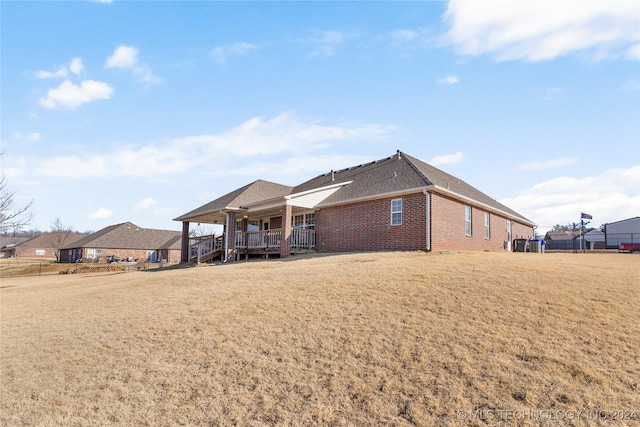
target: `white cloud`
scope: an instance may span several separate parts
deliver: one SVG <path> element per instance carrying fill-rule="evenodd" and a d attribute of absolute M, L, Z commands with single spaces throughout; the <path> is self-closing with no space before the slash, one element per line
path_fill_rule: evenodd
<path fill-rule="evenodd" d="M 599 175 L 584 178 L 568 177 L 560 177 L 540 183 L 526 190 L 514 197 L 500 200 L 500 202 L 514 209 L 538 224 L 542 232 L 556 224 L 565 224 L 579 221 L 580 213 L 585 211 L 593 216 L 592 225 L 596 226 L 605 223 L 612 222 L 638 215 L 640 211 L 640 164 L 626 169 L 610 169 Z"/>
<path fill-rule="evenodd" d="M 420 33 L 414 30 L 400 29 L 396 29 L 389 33 L 391 40 L 402 42 L 410 42 L 420 37 Z"/>
<path fill-rule="evenodd" d="M 109 209 L 104 207 L 101 207 L 96 211 L 89 215 L 89 218 L 94 219 L 104 219 L 113 216 L 113 212 Z"/>
<path fill-rule="evenodd" d="M 515 60 L 542 61 L 583 51 L 589 52 L 595 60 L 619 56 L 631 45 L 640 42 L 640 17 L 637 0 L 593 1 L 562 1 L 551 0 L 529 1 L 494 0 L 477 1 L 451 0 L 444 17 L 451 27 L 442 41 L 456 46 L 462 54 L 471 55 L 490 54 L 500 61 Z M 635 57 L 635 47 L 626 56 Z"/>
<path fill-rule="evenodd" d="M 530 162 L 525 164 L 518 165 L 514 168 L 517 170 L 537 170 L 548 169 L 565 166 L 575 163 L 579 161 L 579 159 L 571 157 L 564 157 L 566 158 L 550 159 L 552 160 Z"/>
<path fill-rule="evenodd" d="M 158 202 L 154 199 L 151 197 L 147 197 L 138 202 L 134 207 L 134 211 L 149 209 L 154 207 L 157 206 Z"/>
<path fill-rule="evenodd" d="M 452 75 L 439 79 L 437 83 L 451 85 L 459 83 L 460 80 L 459 80 L 458 76 L 454 75 Z"/>
<path fill-rule="evenodd" d="M 309 177 L 314 173 L 322 173 L 343 168 L 365 163 L 371 160 L 370 157 L 346 155 L 325 156 L 297 155 L 275 163 L 272 163 L 258 159 L 239 168 L 235 168 L 231 173 L 238 176 L 259 176 L 264 179 L 273 180 L 277 182 L 288 176 L 305 176 Z"/>
<path fill-rule="evenodd" d="M 72 59 L 71 63 L 69 65 L 69 70 L 74 74 L 79 75 L 82 71 L 84 68 L 83 62 L 81 58 L 77 57 Z"/>
<path fill-rule="evenodd" d="M 462 161 L 464 157 L 462 152 L 457 152 L 452 154 L 436 156 L 431 160 L 431 164 L 435 166 L 442 165 L 453 164 Z"/>
<path fill-rule="evenodd" d="M 392 47 L 401 51 L 403 55 L 407 55 L 413 49 L 427 46 L 431 44 L 433 40 L 433 33 L 427 28 L 421 28 L 417 29 L 396 29 L 391 31 L 381 38 L 382 40 L 386 42 Z"/>
<path fill-rule="evenodd" d="M 46 108 L 54 108 L 58 106 L 63 106 L 69 108 L 75 108 L 83 104 L 97 100 L 104 99 L 109 99 L 113 93 L 113 89 L 107 83 L 91 80 L 82 81 L 79 86 L 74 84 L 70 80 L 66 80 L 56 88 L 48 90 L 46 97 L 40 98 L 39 103 Z"/>
<path fill-rule="evenodd" d="M 159 84 L 163 80 L 155 75 L 147 64 L 140 64 L 138 58 L 139 49 L 132 46 L 120 45 L 107 60 L 105 64 L 105 68 L 113 68 L 130 69 L 138 82 L 146 84 Z"/>
<path fill-rule="evenodd" d="M 77 57 L 72 59 L 68 67 L 66 66 L 59 67 L 56 71 L 51 72 L 47 71 L 37 71 L 34 75 L 35 78 L 40 79 L 67 78 L 69 71 L 76 75 L 78 75 L 82 72 L 83 68 L 83 62 L 81 58 Z"/>
<path fill-rule="evenodd" d="M 146 84 L 158 84 L 162 82 L 162 79 L 153 74 L 153 73 L 147 65 L 141 65 L 133 69 L 133 74 L 137 77 L 135 81 Z"/>
<path fill-rule="evenodd" d="M 334 55 L 337 47 L 343 44 L 347 38 L 353 36 L 340 31 L 332 30 L 317 31 L 317 30 L 312 32 L 312 34 L 309 38 L 301 40 L 301 42 L 315 45 L 312 51 L 309 52 L 308 56 L 313 58 L 322 56 L 326 57 L 330 57 Z"/>
<path fill-rule="evenodd" d="M 195 169 L 202 165 L 216 164 L 222 166 L 218 159 L 229 157 L 246 161 L 252 157 L 272 155 L 304 156 L 333 144 L 359 143 L 365 142 L 372 143 L 386 140 L 392 131 L 392 127 L 373 124 L 357 125 L 329 126 L 299 121 L 291 114 L 283 113 L 272 119 L 266 120 L 260 117 L 255 117 L 233 128 L 218 134 L 209 134 L 176 138 L 164 144 L 153 144 L 138 148 L 116 147 L 111 152 L 99 155 L 86 155 L 76 154 L 50 158 L 33 165 L 32 169 L 36 174 L 47 176 L 90 177 L 106 176 L 153 177 L 181 173 Z"/>
<path fill-rule="evenodd" d="M 228 56 L 239 56 L 244 55 L 252 51 L 257 49 L 257 46 L 244 42 L 240 42 L 234 44 L 215 47 L 212 51 L 211 54 L 215 61 L 220 64 L 226 64 Z"/>
<path fill-rule="evenodd" d="M 120 45 L 114 52 L 107 60 L 104 68 L 133 68 L 137 64 L 138 60 L 138 48 L 131 46 Z"/>
<path fill-rule="evenodd" d="M 629 48 L 628 50 L 627 48 L 627 58 L 633 60 L 640 60 L 640 43 L 637 43 Z"/>
<path fill-rule="evenodd" d="M 53 72 L 45 71 L 37 71 L 34 76 L 35 78 L 40 79 L 63 78 L 67 77 L 68 73 L 66 66 L 65 67 L 61 67 L 57 70 Z"/>
<path fill-rule="evenodd" d="M 19 140 L 31 142 L 36 142 L 40 140 L 41 136 L 39 132 L 31 132 L 27 133 L 16 133 L 14 136 L 16 140 Z"/>

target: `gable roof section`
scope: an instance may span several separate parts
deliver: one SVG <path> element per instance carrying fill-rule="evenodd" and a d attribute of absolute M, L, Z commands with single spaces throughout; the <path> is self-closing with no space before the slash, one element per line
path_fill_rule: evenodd
<path fill-rule="evenodd" d="M 481 204 L 497 211 L 502 212 L 534 226 L 534 223 L 517 212 L 487 195 L 464 181 L 457 178 L 441 170 L 406 154 L 402 153 L 402 157 L 407 159 L 425 179 L 426 181 L 435 186 L 437 191 L 467 199 L 473 202 Z"/>
<path fill-rule="evenodd" d="M 173 220 L 180 221 L 186 221 L 209 214 L 217 213 L 224 209 L 240 209 L 245 205 L 263 201 L 288 195 L 292 192 L 293 187 L 288 186 L 263 180 L 257 180 L 253 182 L 235 190 L 191 211 L 176 218 Z"/>
<path fill-rule="evenodd" d="M 177 231 L 150 229 L 141 228 L 130 222 L 126 222 L 120 224 L 112 225 L 104 228 L 73 243 L 65 245 L 62 249 L 83 248 L 122 249 L 158 250 L 159 249 L 181 249 L 181 232 Z"/>
<path fill-rule="evenodd" d="M 473 204 L 479 204 L 530 224 L 534 224 L 526 218 L 460 179 L 404 153 L 399 152 L 395 156 L 321 175 L 295 187 L 293 193 L 300 192 L 336 183 L 352 181 L 319 203 L 318 208 L 376 198 L 387 195 L 391 196 L 426 189 L 432 189 L 452 197 L 468 201 Z"/>

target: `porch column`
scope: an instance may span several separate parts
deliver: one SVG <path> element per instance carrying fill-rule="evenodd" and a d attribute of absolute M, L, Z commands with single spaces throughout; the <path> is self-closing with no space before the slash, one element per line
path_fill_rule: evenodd
<path fill-rule="evenodd" d="M 236 221 L 236 216 L 235 212 L 228 212 L 228 224 L 225 224 L 225 236 L 227 244 L 227 251 L 226 256 L 227 262 L 235 262 L 235 255 L 234 257 L 235 250 L 235 243 Z"/>
<path fill-rule="evenodd" d="M 185 263 L 189 262 L 189 232 L 190 222 L 186 221 L 187 222 L 183 222 L 182 233 L 181 251 L 181 255 L 180 262 Z"/>
<path fill-rule="evenodd" d="M 280 247 L 280 257 L 283 258 L 290 256 L 290 245 L 292 229 L 292 206 L 286 204 L 282 209 L 282 231 Z"/>

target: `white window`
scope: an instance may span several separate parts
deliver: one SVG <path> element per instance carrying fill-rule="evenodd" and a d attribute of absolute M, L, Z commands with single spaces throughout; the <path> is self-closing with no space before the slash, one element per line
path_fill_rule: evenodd
<path fill-rule="evenodd" d="M 465 206 L 465 233 L 468 237 L 472 235 L 472 208 L 469 206 Z"/>
<path fill-rule="evenodd" d="M 92 259 L 99 259 L 101 255 L 101 249 L 87 249 L 87 258 Z"/>
<path fill-rule="evenodd" d="M 44 256 L 46 254 L 46 250 L 44 249 L 36 249 L 35 251 L 35 255 L 38 256 Z"/>
<path fill-rule="evenodd" d="M 402 199 L 393 199 L 395 200 L 391 200 L 391 225 L 393 226 L 402 224 Z"/>
<path fill-rule="evenodd" d="M 484 215 L 484 223 L 485 235 L 485 239 L 490 239 L 490 214 L 487 212 L 485 212 Z"/>
<path fill-rule="evenodd" d="M 310 213 L 306 214 L 297 215 L 293 216 L 292 221 L 292 226 L 296 228 L 314 229 L 315 225 L 315 213 Z"/>

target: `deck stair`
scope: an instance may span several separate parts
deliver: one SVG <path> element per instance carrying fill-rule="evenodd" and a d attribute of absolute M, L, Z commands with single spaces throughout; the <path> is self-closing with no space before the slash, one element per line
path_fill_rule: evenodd
<path fill-rule="evenodd" d="M 214 236 L 204 239 L 189 246 L 189 258 L 191 262 L 200 263 L 208 261 L 223 253 L 224 247 L 224 240 L 223 236 Z"/>

